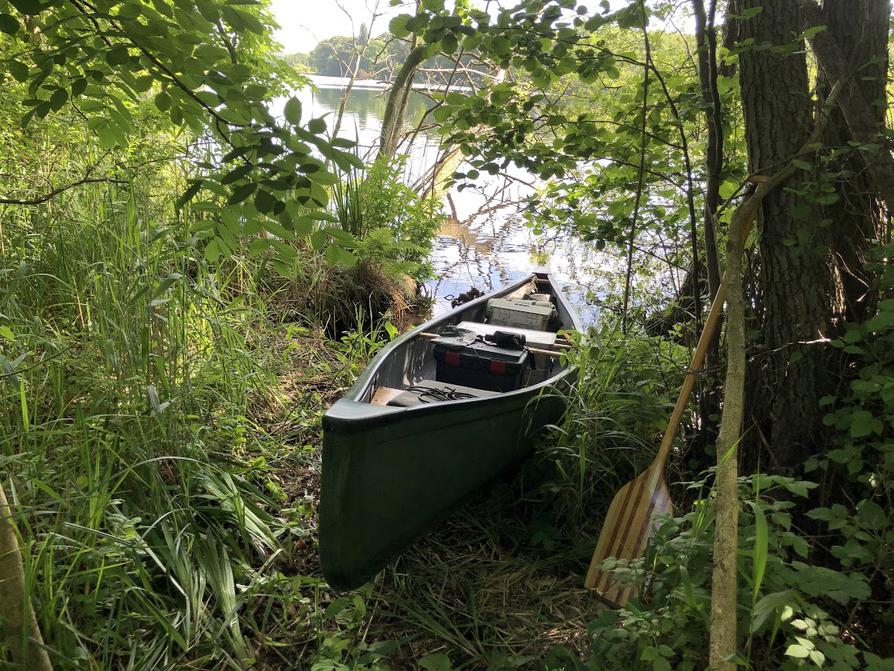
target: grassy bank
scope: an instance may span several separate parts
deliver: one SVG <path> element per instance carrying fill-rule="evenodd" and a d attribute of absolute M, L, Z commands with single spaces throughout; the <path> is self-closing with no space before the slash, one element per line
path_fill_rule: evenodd
<path fill-rule="evenodd" d="M 257 260 L 234 259 L 212 267 L 204 259 L 198 241 L 163 208 L 135 188 L 90 190 L 19 218 L 5 215 L 1 294 L 3 372 L 0 421 L 7 487 L 22 535 L 28 579 L 46 642 L 59 655 L 58 668 L 151 668 L 186 665 L 201 668 L 234 666 L 275 653 L 278 627 L 288 632 L 289 646 L 317 648 L 324 602 L 313 557 L 320 415 L 337 394 L 348 385 L 386 334 L 368 326 L 337 341 L 326 336 L 327 319 L 312 320 L 314 303 L 348 280 L 321 271 L 314 289 L 305 275 L 286 283 Z M 302 268 L 313 269 L 309 252 Z M 293 293 L 300 284 L 302 301 Z"/>
<path fill-rule="evenodd" d="M 636 583 L 641 599 L 620 612 L 605 611 L 580 584 L 613 491 L 641 469 L 656 447 L 687 360 L 686 348 L 667 339 L 620 335 L 610 329 L 589 336 L 572 354 L 581 371 L 565 420 L 548 434 L 520 473 L 491 487 L 354 593 L 331 591 L 319 570 L 316 534 L 320 463 L 320 417 L 406 317 L 405 311 L 377 312 L 394 287 L 371 266 L 335 269 L 313 250 L 296 245 L 294 269 L 271 268 L 263 255 L 209 262 L 190 226 L 190 213 L 150 194 L 152 184 L 130 183 L 75 192 L 42 208 L 3 211 L 0 299 L 0 441 L 6 489 L 20 530 L 28 589 L 57 669 L 498 669 L 703 668 L 710 596 L 709 571 L 713 519 L 710 480 L 692 468 L 706 456 L 676 451 L 669 466 L 680 517 L 667 521 L 643 560 L 620 566 L 619 577 Z M 827 521 L 852 547 L 862 543 L 860 564 L 829 561 L 824 545 L 837 536 L 804 533 L 793 507 L 817 486 L 789 477 L 758 475 L 742 479 L 740 628 L 750 632 L 748 655 L 752 668 L 798 668 L 798 644 L 852 668 L 888 669 L 881 626 L 891 611 L 869 597 L 886 570 L 887 516 L 879 505 L 861 504 L 851 519 L 841 506 L 809 510 L 809 519 Z M 873 389 L 867 383 L 831 418 L 860 416 Z M 869 448 L 848 428 L 836 458 Z M 700 427 L 683 423 L 681 446 L 692 445 Z"/>
<path fill-rule="evenodd" d="M 352 594 L 336 594 L 324 583 L 317 560 L 316 521 L 320 460 L 320 417 L 407 315 L 398 305 L 374 321 L 370 296 L 383 305 L 390 283 L 370 266 L 336 270 L 310 249 L 296 248 L 299 258 L 291 274 L 268 268 L 263 258 L 235 256 L 212 265 L 203 254 L 201 238 L 190 233 L 189 214 L 150 194 L 152 183 L 78 191 L 41 208 L 4 212 L 2 276 L 2 452 L 7 474 L 3 481 L 18 515 L 30 592 L 56 668 L 409 668 L 526 668 L 559 642 L 580 650 L 593 599 L 581 589 L 580 576 L 598 523 L 591 513 L 611 484 L 592 479 L 594 448 L 615 455 L 601 477 L 622 476 L 632 468 L 628 446 L 645 422 L 641 402 L 654 388 L 626 396 L 615 393 L 634 373 L 621 357 L 610 361 L 599 347 L 581 350 L 600 374 L 585 377 L 574 398 L 581 409 L 516 479 L 499 484 L 391 565 L 372 584 Z M 631 424 L 604 431 L 605 423 L 627 422 Z"/>

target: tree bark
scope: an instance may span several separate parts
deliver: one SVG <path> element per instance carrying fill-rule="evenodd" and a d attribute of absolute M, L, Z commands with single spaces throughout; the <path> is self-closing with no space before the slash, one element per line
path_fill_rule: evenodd
<path fill-rule="evenodd" d="M 627 262 L 623 297 L 622 320 L 622 333 L 627 333 L 632 280 L 634 244 L 643 192 L 646 166 L 646 154 L 648 139 L 646 131 L 648 114 L 648 100 L 650 76 L 651 47 L 648 32 L 648 20 L 644 0 L 640 0 L 639 4 L 644 50 L 644 63 L 642 89 L 641 131 L 639 157 L 639 171 L 638 182 L 628 239 Z"/>
<path fill-rule="evenodd" d="M 852 137 L 846 118 L 840 108 L 832 111 L 828 129 L 821 141 L 829 147 L 841 147 L 845 155 L 827 167 L 836 174 L 836 191 L 842 195 L 838 201 L 824 208 L 823 216 L 832 230 L 831 247 L 839 292 L 836 308 L 839 317 L 848 321 L 863 321 L 873 313 L 875 305 L 874 274 L 866 268 L 866 256 L 872 241 L 883 239 L 887 218 L 873 179 L 867 169 L 867 162 L 862 153 L 847 146 Z M 805 11 L 805 19 L 821 20 L 827 26 L 828 36 L 838 46 L 839 56 L 830 54 L 829 39 L 819 45 L 819 53 L 823 53 L 823 69 L 820 74 L 819 91 L 822 98 L 831 86 L 827 62 L 829 58 L 842 58 L 845 63 L 836 69 L 851 69 L 849 80 L 843 80 L 844 86 L 839 102 L 841 107 L 864 106 L 866 133 L 877 140 L 885 125 L 888 22 L 891 9 L 889 0 L 825 0 L 821 16 L 813 11 Z"/>
<path fill-rule="evenodd" d="M 816 56 L 820 71 L 830 81 L 849 82 L 855 75 L 859 78 L 860 73 L 867 63 L 848 63 L 844 52 L 828 29 L 813 33 L 810 43 Z M 861 86 L 851 86 L 847 95 L 840 98 L 839 105 L 852 139 L 862 143 L 873 143 L 879 141 L 878 128 L 872 102 L 865 98 Z M 888 143 L 879 145 L 878 151 L 866 163 L 866 169 L 873 181 L 875 187 L 886 202 L 889 215 L 894 209 L 894 160 Z M 802 15 L 802 29 L 825 25 L 822 12 L 813 0 L 796 0 Z M 864 10 L 878 11 L 871 5 L 863 5 Z M 857 8 L 856 4 L 847 3 L 846 8 Z M 885 58 L 884 54 L 877 54 L 878 59 Z M 860 24 L 870 19 L 868 14 Z M 887 23 L 883 26 L 887 32 Z"/>
<path fill-rule="evenodd" d="M 719 188 L 723 157 L 723 135 L 721 102 L 717 85 L 716 36 L 715 18 L 716 12 L 716 0 L 712 0 L 708 12 L 706 12 L 703 0 L 692 0 L 695 17 L 695 29 L 698 52 L 698 69 L 703 102 L 707 124 L 706 167 L 706 180 L 704 206 L 704 232 L 709 302 L 713 301 L 720 283 L 719 261 L 717 253 L 715 229 L 715 217 L 720 204 Z"/>
<path fill-rule="evenodd" d="M 706 157 L 706 177 L 703 210 L 703 230 L 709 304 L 713 301 L 720 284 L 720 265 L 716 237 L 716 216 L 721 203 L 719 191 L 723 161 L 723 143 L 722 106 L 717 81 L 717 61 L 716 0 L 710 0 L 706 11 L 704 0 L 692 0 L 694 14 L 698 72 L 707 128 Z M 700 438 L 699 443 L 702 447 L 716 443 L 717 422 L 714 418 L 720 414 L 720 401 L 718 391 L 718 377 L 709 373 L 702 381 L 699 394 Z M 718 346 L 720 328 L 710 343 L 707 355 L 706 370 L 713 370 L 720 361 Z M 696 449 L 695 453 L 707 455 L 705 449 Z"/>
<path fill-rule="evenodd" d="M 425 46 L 414 46 L 396 76 L 389 93 L 384 114 L 380 139 L 380 145 L 379 158 L 392 158 L 397 149 L 404 117 L 415 74 L 424 57 Z"/>
<path fill-rule="evenodd" d="M 794 466 L 813 450 L 822 428 L 819 401 L 825 390 L 824 348 L 805 344 L 824 338 L 829 330 L 833 284 L 828 255 L 828 230 L 817 227 L 809 217 L 794 216 L 805 204 L 796 192 L 810 175 L 801 170 L 763 200 L 759 230 L 758 298 L 754 316 L 761 329 L 762 352 L 755 360 L 755 379 L 759 384 L 750 385 L 748 405 L 763 442 L 771 447 L 765 457 L 781 466 Z M 749 9 L 761 7 L 762 11 L 751 18 L 734 21 L 735 41 L 754 40 L 754 44 L 739 51 L 739 66 L 750 173 L 768 174 L 797 154 L 808 136 L 813 122 L 806 60 L 797 3 L 786 0 L 736 0 L 730 4 L 731 15 L 742 16 Z"/>
<path fill-rule="evenodd" d="M 727 660 L 735 655 L 737 639 L 737 548 L 739 504 L 737 484 L 738 474 L 737 451 L 744 412 L 745 369 L 746 365 L 744 305 L 742 279 L 742 259 L 744 246 L 745 208 L 739 208 L 731 224 L 727 248 L 727 268 L 726 272 L 728 313 L 727 326 L 727 365 L 722 416 L 717 444 L 717 462 L 715 488 L 716 527 L 714 544 L 709 652 L 709 665 L 712 670 L 735 671 L 736 663 Z"/>
<path fill-rule="evenodd" d="M 53 671 L 47 652 L 44 647 L 38 623 L 27 593 L 23 563 L 16 530 L 12 518 L 12 511 L 8 503 L 4 490 L 0 486 L 0 602 L 3 608 L 1 618 L 7 634 L 7 642 L 14 662 L 27 671 Z"/>

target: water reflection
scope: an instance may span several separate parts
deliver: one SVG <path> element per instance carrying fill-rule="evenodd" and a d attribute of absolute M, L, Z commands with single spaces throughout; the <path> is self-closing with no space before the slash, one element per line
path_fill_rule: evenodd
<path fill-rule="evenodd" d="M 434 313 L 439 314 L 450 309 L 450 298 L 474 286 L 484 291 L 495 289 L 538 269 L 548 269 L 557 277 L 586 322 L 593 322 L 599 315 L 586 297 L 596 280 L 585 268 L 595 262 L 582 242 L 567 239 L 547 241 L 534 235 L 519 212 L 520 204 L 531 192 L 531 176 L 519 173 L 509 175 L 515 179 L 482 176 L 474 189 L 452 190 L 444 211 L 451 213 L 435 240 L 432 260 L 436 271 L 436 278 L 427 283 L 426 289 L 434 299 Z M 339 135 L 357 141 L 362 151 L 371 157 L 377 145 L 386 103 L 386 91 L 358 87 L 353 89 L 346 107 Z M 331 129 L 333 113 L 337 110 L 343 89 L 333 77 L 318 80 L 316 89 L 306 88 L 298 93 L 306 118 L 327 115 L 327 124 Z M 406 170 L 409 184 L 418 180 L 439 157 L 439 138 L 420 131 L 410 149 Z M 406 130 L 412 130 L 420 123 L 430 102 L 422 93 L 412 92 L 408 108 Z"/>

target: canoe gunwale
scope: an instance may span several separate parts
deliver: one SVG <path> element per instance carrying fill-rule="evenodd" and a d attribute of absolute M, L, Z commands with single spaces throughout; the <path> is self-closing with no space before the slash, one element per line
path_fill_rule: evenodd
<path fill-rule="evenodd" d="M 482 407 L 486 404 L 498 406 L 508 403 L 515 405 L 518 400 L 528 397 L 527 402 L 538 398 L 543 391 L 549 391 L 570 376 L 577 375 L 577 366 L 568 366 L 558 374 L 542 382 L 496 396 L 440 402 L 409 407 L 399 407 L 385 406 L 386 411 L 360 415 L 367 403 L 345 399 L 339 400 L 323 417 L 323 430 L 344 433 L 359 432 L 383 426 L 414 417 L 461 412 L 470 406 Z"/>

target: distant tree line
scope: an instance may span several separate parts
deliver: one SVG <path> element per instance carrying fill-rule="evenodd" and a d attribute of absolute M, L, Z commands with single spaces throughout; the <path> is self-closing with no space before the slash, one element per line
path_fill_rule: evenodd
<path fill-rule="evenodd" d="M 286 62 L 304 72 L 321 75 L 347 77 L 352 74 L 359 54 L 360 64 L 357 77 L 363 79 L 392 80 L 410 53 L 409 43 L 385 33 L 369 40 L 367 27 L 362 24 L 358 37 L 336 36 L 320 41 L 310 53 L 296 53 L 285 56 Z M 431 81 L 447 82 L 457 65 L 454 59 L 438 54 L 424 61 L 415 76 L 417 82 Z M 468 69 L 474 60 L 471 56 L 461 58 L 460 67 Z M 455 83 L 464 83 L 468 74 L 467 69 L 461 77 L 455 77 Z"/>

